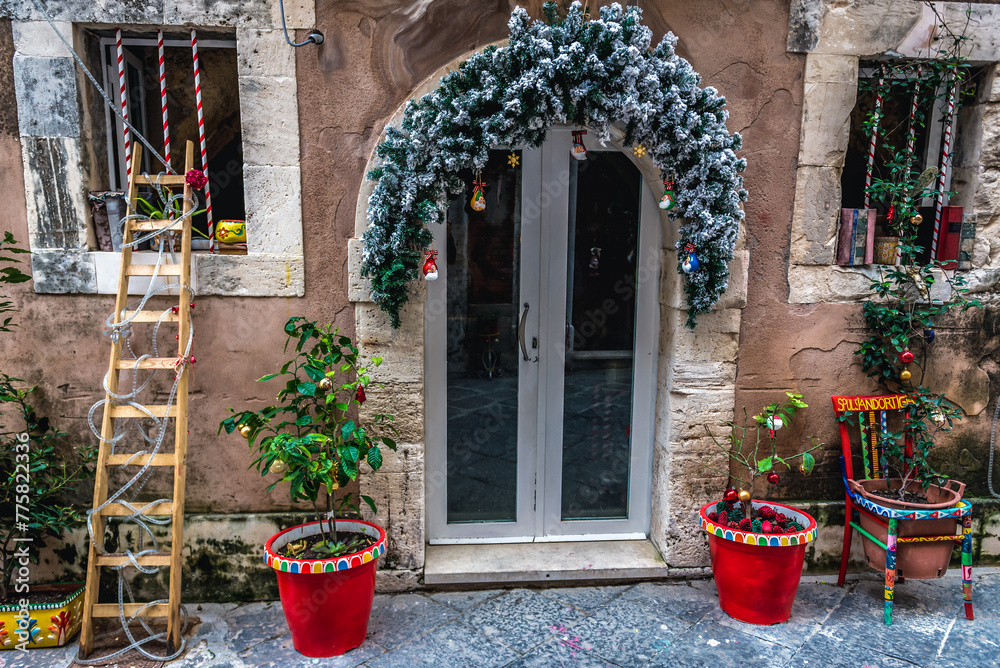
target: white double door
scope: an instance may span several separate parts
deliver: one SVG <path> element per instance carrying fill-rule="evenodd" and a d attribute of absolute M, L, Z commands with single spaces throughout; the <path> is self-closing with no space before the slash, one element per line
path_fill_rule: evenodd
<path fill-rule="evenodd" d="M 535 150 L 495 149 L 481 175 L 467 175 L 467 193 L 450 205 L 447 225 L 433 225 L 439 278 L 429 282 L 425 311 L 425 377 L 428 534 L 432 543 L 485 541 L 508 542 L 641 537 L 648 533 L 657 351 L 660 231 L 657 201 L 629 156 L 617 150 L 594 150 L 594 136 L 587 161 L 572 158 L 573 128 L 553 128 L 545 145 Z M 481 182 L 486 208 L 478 212 L 470 203 L 475 181 Z"/>

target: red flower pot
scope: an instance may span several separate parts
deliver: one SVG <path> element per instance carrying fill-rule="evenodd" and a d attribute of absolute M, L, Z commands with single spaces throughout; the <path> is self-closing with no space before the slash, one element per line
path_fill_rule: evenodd
<path fill-rule="evenodd" d="M 386 552 L 386 535 L 383 529 L 374 524 L 358 520 L 337 520 L 338 531 L 360 532 L 377 539 L 375 544 L 357 553 L 324 559 L 298 559 L 279 556 L 277 551 L 289 543 L 320 533 L 319 521 L 288 528 L 274 536 L 265 543 L 265 561 L 276 573 L 282 605 L 296 651 L 308 657 L 327 657 L 340 655 L 361 645 L 365 638 L 374 596 L 377 558 Z"/>
<path fill-rule="evenodd" d="M 816 521 L 808 514 L 783 504 L 752 501 L 754 508 L 769 505 L 805 527 L 802 531 L 792 534 L 763 534 L 720 526 L 708 519 L 707 513 L 715 509 L 715 502 L 704 505 L 700 512 L 701 526 L 708 532 L 711 563 L 722 610 L 735 619 L 753 624 L 766 625 L 786 621 L 790 616 L 802 571 L 806 544 L 816 538 Z"/>

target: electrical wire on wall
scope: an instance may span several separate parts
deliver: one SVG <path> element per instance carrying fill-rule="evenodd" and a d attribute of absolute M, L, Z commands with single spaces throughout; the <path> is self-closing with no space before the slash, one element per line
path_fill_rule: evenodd
<path fill-rule="evenodd" d="M 313 29 L 304 41 L 296 43 L 291 40 L 286 24 L 285 12 L 283 4 L 283 0 L 279 0 L 279 9 L 281 17 L 283 33 L 286 41 L 290 46 L 298 48 L 306 45 L 312 43 L 319 45 L 323 43 L 325 38 L 320 31 Z"/>

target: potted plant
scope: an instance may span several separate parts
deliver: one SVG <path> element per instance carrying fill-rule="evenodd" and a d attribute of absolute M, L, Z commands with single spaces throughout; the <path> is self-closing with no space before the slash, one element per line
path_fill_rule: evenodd
<path fill-rule="evenodd" d="M 772 624 L 782 622 L 789 618 L 801 575 L 806 544 L 816 538 L 816 521 L 809 514 L 787 505 L 751 499 L 755 480 L 764 475 L 774 485 L 780 483 L 779 466 L 790 469 L 797 460 L 800 472 L 807 476 L 816 464 L 812 451 L 824 447 L 810 436 L 812 445 L 802 452 L 789 456 L 778 456 L 775 442 L 776 432 L 792 422 L 797 410 L 807 407 L 801 395 L 788 392 L 785 404 L 772 403 L 751 418 L 745 409 L 742 424 L 727 421 L 723 423 L 730 431 L 725 447 L 705 424 L 708 435 L 735 465 L 736 473 L 722 471 L 738 481 L 739 489 L 729 485 L 721 500 L 704 505 L 700 512 L 701 527 L 708 533 L 711 563 L 722 610 L 736 619 L 753 624 Z"/>
<path fill-rule="evenodd" d="M 964 277 L 959 271 L 950 276 L 937 262 L 924 265 L 911 264 L 923 249 L 917 245 L 915 230 L 901 237 L 903 264 L 882 269 L 870 287 L 875 296 L 863 304 L 864 321 L 872 333 L 856 350 L 865 373 L 876 380 L 886 391 L 905 394 L 908 405 L 908 418 L 897 430 L 884 434 L 881 468 L 891 473 L 887 478 L 853 481 L 852 491 L 878 504 L 898 509 L 931 510 L 955 506 L 961 500 L 965 485 L 956 481 L 948 481 L 935 470 L 928 460 L 938 434 L 951 431 L 954 421 L 962 418 L 962 410 L 941 393 L 934 392 L 924 384 L 926 361 L 934 346 L 936 321 L 954 311 L 963 312 L 982 305 L 978 300 L 970 299 Z M 897 569 L 908 577 L 919 579 L 937 577 L 947 570 L 953 546 L 950 541 L 901 543 L 897 544 Z M 955 532 L 956 518 L 938 520 L 900 521 L 897 528 L 899 536 L 944 535 Z M 878 569 L 884 568 L 886 551 L 862 535 L 869 564 Z M 866 531 L 885 542 L 886 528 L 862 514 L 861 525 Z M 844 421 L 858 419 L 848 410 L 839 419 Z M 948 289 L 937 288 L 944 282 Z"/>
<path fill-rule="evenodd" d="M 262 475 L 275 474 L 282 476 L 266 487 L 269 492 L 282 483 L 288 483 L 292 502 L 307 501 L 314 507 L 316 521 L 286 529 L 266 541 L 265 560 L 276 573 L 281 601 L 296 650 L 309 657 L 336 656 L 359 646 L 365 638 L 374 595 L 377 558 L 386 552 L 386 534 L 380 526 L 358 519 L 360 502 L 377 511 L 372 498 L 342 491 L 367 466 L 376 471 L 383 463 L 381 445 L 395 451 L 395 441 L 383 432 L 394 433 L 391 415 L 375 414 L 364 427 L 352 415 L 366 399 L 366 388 L 370 383 L 369 369 L 381 365 L 382 358 L 362 356 L 350 338 L 331 325 L 319 325 L 294 316 L 283 326 L 287 337 L 285 351 L 293 345 L 295 354 L 278 372 L 259 378 L 260 383 L 276 379 L 284 381 L 275 405 L 258 410 L 235 412 L 219 425 L 229 433 L 238 432 L 247 439 L 255 458 L 252 464 Z"/>
<path fill-rule="evenodd" d="M 154 183 L 152 195 L 149 200 L 141 196 L 136 196 L 137 211 L 131 212 L 155 220 L 161 220 L 167 217 L 178 218 L 183 215 L 183 195 L 179 193 L 173 193 L 167 188 Z M 187 172 L 185 176 L 185 182 L 195 190 L 203 188 L 208 181 L 203 171 L 194 169 Z M 210 245 L 210 237 L 192 225 L 192 235 L 191 244 L 192 250 L 201 250 L 208 249 Z M 166 236 L 173 239 L 172 249 L 176 252 L 181 251 L 179 233 L 167 232 Z M 157 252 L 164 235 L 155 235 L 150 240 L 150 248 Z M 191 217 L 204 213 L 207 209 L 200 209 L 192 212 Z M 197 201 L 196 193 L 193 198 Z"/>
<path fill-rule="evenodd" d="M 66 434 L 59 431 L 28 402 L 35 387 L 26 386 L 22 380 L 0 372 L 0 402 L 5 408 L 4 415 L 16 419 L 11 425 L 0 424 L 0 649 L 26 649 L 64 645 L 80 628 L 84 583 L 37 585 L 32 583 L 30 564 L 38 562 L 39 552 L 47 540 L 81 524 L 84 514 L 68 498 L 93 472 L 89 465 L 94 459 L 93 447 L 79 448 L 69 458 L 66 452 L 57 450 L 58 441 Z M 0 246 L 0 260 L 8 265 L 0 269 L 0 283 L 21 283 L 31 278 L 12 265 L 19 263 L 11 255 L 29 252 L 17 247 L 12 234 L 4 233 Z M 0 315 L 13 312 L 12 302 L 0 295 Z M 0 321 L 0 332 L 10 332 L 14 325 L 10 315 Z"/>

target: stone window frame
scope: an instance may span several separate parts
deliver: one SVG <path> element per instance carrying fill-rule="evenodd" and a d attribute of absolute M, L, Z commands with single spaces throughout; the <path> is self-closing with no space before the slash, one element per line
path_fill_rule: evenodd
<path fill-rule="evenodd" d="M 733 418 L 737 356 L 742 310 L 746 305 L 749 259 L 743 226 L 730 269 L 730 286 L 710 312 L 699 316 L 695 330 L 685 327 L 687 307 L 674 244 L 678 223 L 659 210 L 662 239 L 659 294 L 660 324 L 654 416 L 650 540 L 677 577 L 708 563 L 708 546 L 703 532 L 693 531 L 701 503 L 707 503 L 723 482 L 720 474 L 699 466 L 698 474 L 671 475 L 671 471 L 691 471 L 690 462 L 714 458 L 717 468 L 725 468 L 724 457 L 704 431 L 704 424 L 716 425 Z M 360 187 L 356 207 L 354 237 L 348 240 L 349 299 L 355 306 L 356 337 L 362 354 L 382 357 L 385 363 L 372 373 L 373 382 L 384 384 L 386 389 L 366 402 L 361 414 L 390 413 L 396 414 L 398 452 L 387 456 L 383 468 L 361 481 L 361 491 L 375 499 L 389 537 L 388 567 L 379 571 L 382 587 L 401 587 L 417 581 L 423 571 L 426 540 L 426 487 L 441 485 L 441 481 L 428 479 L 424 458 L 425 386 L 424 306 L 427 289 L 422 281 L 412 282 L 409 302 L 402 308 L 400 329 L 391 328 L 388 316 L 372 302 L 369 281 L 361 276 L 363 244 L 362 236 L 368 225 L 367 208 L 375 183 L 365 180 Z M 634 159 L 631 150 L 622 143 L 623 133 L 613 128 L 610 144 L 631 158 L 656 196 L 663 190 L 660 172 L 648 158 Z M 456 68 L 484 45 L 450 62 L 422 82 L 408 99 L 417 98 L 436 89 L 442 76 Z M 386 122 L 398 126 L 405 107 L 405 101 Z M 365 168 L 365 175 L 378 163 L 373 149 Z"/>
<path fill-rule="evenodd" d="M 891 0 L 845 5 L 834 0 L 793 0 L 788 37 L 788 51 L 805 54 L 803 106 L 788 267 L 789 303 L 856 303 L 870 297 L 870 282 L 880 271 L 877 265 L 850 267 L 836 265 L 836 251 L 842 194 L 841 175 L 849 137 L 851 113 L 856 104 L 861 62 L 891 51 L 910 58 L 928 52 L 928 38 L 937 22 L 932 12 L 923 4 Z M 957 134 L 956 154 L 965 157 L 954 169 L 954 202 L 977 219 L 977 232 L 971 269 L 962 271 L 970 288 L 981 301 L 1000 301 L 995 289 L 1000 282 L 1000 212 L 993 203 L 1000 201 L 1000 106 L 1000 80 L 996 76 L 996 65 L 1000 58 L 1000 44 L 972 42 L 969 60 L 990 67 L 979 97 L 964 124 L 975 131 Z M 974 35 L 992 34 L 1000 28 L 1000 6 L 972 3 L 972 9 L 979 24 Z M 959 7 L 948 4 L 943 9 L 946 21 L 964 12 L 965 2 Z"/>
<path fill-rule="evenodd" d="M 58 30 L 82 52 L 78 29 L 123 27 L 150 31 L 162 26 L 231 31 L 235 35 L 244 163 L 244 196 L 247 214 L 248 246 L 247 255 L 192 254 L 192 286 L 199 295 L 246 296 L 303 296 L 305 288 L 301 196 L 300 137 L 294 50 L 284 40 L 277 0 L 247 0 L 236 14 L 227 3 L 192 0 L 153 0 L 149 3 L 103 8 L 93 3 L 66 3 L 50 8 Z M 15 51 L 13 64 L 24 177 L 35 293 L 112 294 L 117 290 L 119 263 L 117 253 L 97 251 L 87 199 L 90 142 L 87 95 L 99 95 L 29 0 L 0 0 L 0 15 L 11 19 Z M 288 29 L 311 28 L 315 24 L 314 4 L 308 0 L 292 0 L 285 5 Z M 129 292 L 142 292 L 145 287 L 134 280 Z"/>

